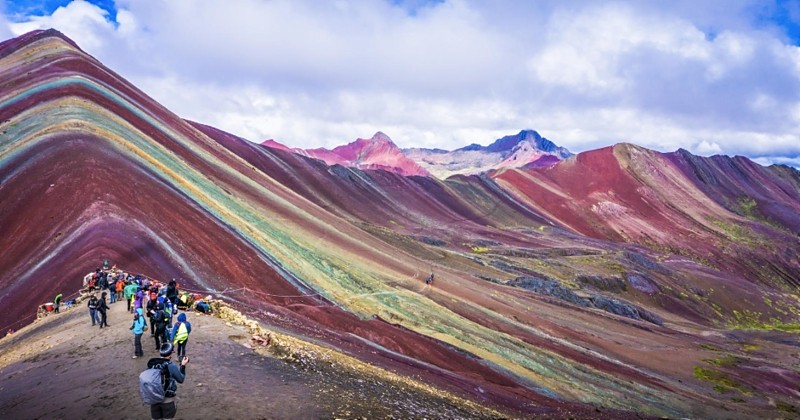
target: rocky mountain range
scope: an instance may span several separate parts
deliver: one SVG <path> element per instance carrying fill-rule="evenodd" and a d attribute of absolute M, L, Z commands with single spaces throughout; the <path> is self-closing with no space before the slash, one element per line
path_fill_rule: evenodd
<path fill-rule="evenodd" d="M 272 139 L 262 142 L 264 146 L 291 151 L 300 155 L 319 159 L 330 165 L 338 165 L 363 169 L 380 169 L 410 176 L 434 176 L 443 179 L 456 174 L 474 175 L 503 168 L 516 168 L 549 166 L 573 155 L 567 149 L 558 146 L 531 130 L 524 130 L 517 134 L 506 136 L 497 140 L 488 146 L 473 144 L 451 151 L 439 149 L 413 148 L 399 149 L 385 133 L 378 132 L 370 139 L 360 139 L 345 145 L 330 150 L 323 148 L 309 149 L 291 148 Z"/>
<path fill-rule="evenodd" d="M 503 168 L 517 168 L 550 166 L 573 155 L 567 149 L 557 146 L 553 143 L 532 130 L 524 130 L 517 134 L 506 136 L 495 141 L 487 147 L 475 144 L 451 151 L 435 149 L 413 148 L 404 150 L 405 154 L 433 174 L 441 178 L 456 174 L 472 175 Z"/>
<path fill-rule="evenodd" d="M 93 357 L 72 338 L 79 318 L 60 316 L 31 324 L 38 307 L 59 292 L 74 297 L 84 276 L 106 258 L 130 271 L 161 279 L 178 278 L 183 286 L 223 300 L 269 329 L 308 343 L 395 375 L 431 393 L 442 392 L 507 417 L 631 418 L 635 417 L 772 418 L 796 416 L 798 406 L 800 306 L 800 172 L 787 166 L 763 167 L 743 157 L 697 157 L 683 150 L 663 154 L 627 143 L 571 155 L 531 131 L 451 152 L 401 151 L 383 134 L 328 151 L 299 151 L 273 144 L 257 144 L 210 126 L 180 118 L 80 48 L 60 32 L 35 31 L 0 43 L 0 311 L 0 328 L 18 330 L 0 346 L 14 356 L 0 359 L 0 375 L 27 387 L 25 397 L 43 401 L 59 389 L 70 389 L 77 407 L 104 402 L 87 375 L 72 375 L 60 357 Z M 232 345 L 248 352 L 221 324 L 208 321 L 208 339 L 233 355 Z M 219 384 L 238 383 L 236 371 L 210 349 L 203 363 L 219 364 Z M 19 392 L 0 386 L 0 412 L 20 414 Z M 238 404 L 234 395 L 224 392 L 214 404 L 216 417 Z M 267 399 L 274 388 L 247 377 L 246 389 Z M 47 388 L 15 379 L 21 371 L 47 376 Z M 25 336 L 63 348 L 21 348 Z M 133 362 L 115 373 L 135 379 L 142 367 Z M 357 397 L 348 401 L 351 415 L 368 415 Z M 307 411 L 308 416 L 347 416 L 343 410 Z M 260 370 L 272 362 L 254 357 L 245 361 Z M 400 405 L 383 416 L 410 417 Z"/>

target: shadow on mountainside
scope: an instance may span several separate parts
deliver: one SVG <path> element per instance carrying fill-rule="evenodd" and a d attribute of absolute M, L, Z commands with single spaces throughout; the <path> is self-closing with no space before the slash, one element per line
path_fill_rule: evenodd
<path fill-rule="evenodd" d="M 493 410 L 458 406 L 448 399 L 402 386 L 332 364 L 316 363 L 313 370 L 267 355 L 263 355 L 245 346 L 250 337 L 244 327 L 232 326 L 221 319 L 194 312 L 187 312 L 193 329 L 187 348 L 189 359 L 186 382 L 179 385 L 177 398 L 178 418 L 391 418 L 488 418 L 500 416 Z M 53 314 L 0 341 L 0 412 L 8 419 L 30 418 L 92 419 L 149 418 L 149 408 L 142 403 L 138 389 L 138 376 L 150 358 L 158 356 L 148 331 L 142 338 L 145 354 L 143 358 L 133 359 L 133 335 L 129 329 L 132 317 L 126 310 L 126 302 L 111 303 L 108 318 L 109 328 L 92 327 L 85 304 L 59 314 Z"/>

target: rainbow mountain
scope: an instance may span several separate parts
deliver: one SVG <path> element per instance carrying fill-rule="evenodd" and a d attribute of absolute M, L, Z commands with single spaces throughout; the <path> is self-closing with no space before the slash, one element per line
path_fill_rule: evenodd
<path fill-rule="evenodd" d="M 699 157 L 686 152 L 660 153 L 628 143 L 572 155 L 557 163 L 438 178 L 421 173 L 409 176 L 389 170 L 333 164 L 289 150 L 254 143 L 209 126 L 180 118 L 85 52 L 57 30 L 31 32 L 0 44 L 0 321 L 2 326 L 25 320 L 58 291 L 75 293 L 83 276 L 104 259 L 156 278 L 178 278 L 188 287 L 217 295 L 271 327 L 305 338 L 519 418 L 567 411 L 578 417 L 777 417 L 798 406 L 800 374 L 795 357 L 799 341 L 800 173 L 786 166 L 763 167 L 743 157 Z M 423 281 L 432 272 L 436 279 L 430 286 Z M 253 293 L 226 293 L 246 289 Z"/>

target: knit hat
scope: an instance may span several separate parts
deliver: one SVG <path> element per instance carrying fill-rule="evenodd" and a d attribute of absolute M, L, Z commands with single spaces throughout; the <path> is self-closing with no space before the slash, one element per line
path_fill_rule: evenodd
<path fill-rule="evenodd" d="M 166 357 L 172 354 L 174 348 L 172 343 L 168 342 L 161 344 L 160 350 L 160 354 L 162 357 Z"/>

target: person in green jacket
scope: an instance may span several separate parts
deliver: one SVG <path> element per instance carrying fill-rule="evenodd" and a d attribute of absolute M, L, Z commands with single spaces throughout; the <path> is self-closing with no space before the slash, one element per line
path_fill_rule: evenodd
<path fill-rule="evenodd" d="M 57 294 L 54 300 L 54 309 L 55 313 L 59 313 L 59 309 L 62 298 L 62 293 L 58 293 L 60 294 Z"/>
<path fill-rule="evenodd" d="M 129 282 L 127 286 L 123 290 L 124 297 L 127 301 L 127 307 L 128 312 L 131 312 L 132 306 L 132 299 L 138 288 L 137 283 Z"/>

